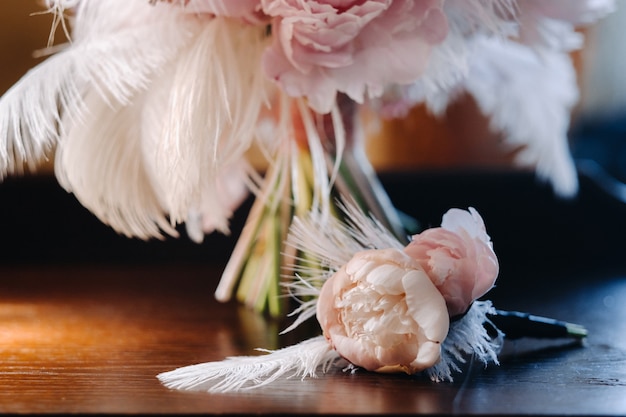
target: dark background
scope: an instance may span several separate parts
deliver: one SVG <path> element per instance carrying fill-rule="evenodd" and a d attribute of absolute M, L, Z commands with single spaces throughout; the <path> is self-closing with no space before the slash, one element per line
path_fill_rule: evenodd
<path fill-rule="evenodd" d="M 439 226 L 443 214 L 450 208 L 476 208 L 483 218 L 501 264 L 501 276 L 532 274 L 539 268 L 552 268 L 561 271 L 601 271 L 624 266 L 626 242 L 626 204 L 606 192 L 598 178 L 589 176 L 592 170 L 581 165 L 580 190 L 576 198 L 566 199 L 556 196 L 549 185 L 540 181 L 531 173 L 508 170 L 426 171 L 411 173 L 380 173 L 380 179 L 397 208 L 418 220 L 423 227 Z M 243 225 L 252 201 L 248 199 L 235 214 L 231 223 L 231 237 L 215 233 L 207 236 L 202 244 L 193 243 L 186 235 L 183 227 L 179 227 L 181 237 L 145 241 L 120 235 L 102 223 L 59 185 L 54 177 L 49 175 L 28 175 L 23 177 L 8 177 L 0 185 L 0 229 L 3 245 L 0 256 L 1 264 L 92 262 L 221 262 L 225 264 Z"/>

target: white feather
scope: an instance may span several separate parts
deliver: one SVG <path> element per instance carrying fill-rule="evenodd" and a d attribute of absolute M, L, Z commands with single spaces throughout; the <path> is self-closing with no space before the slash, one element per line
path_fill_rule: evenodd
<path fill-rule="evenodd" d="M 201 200 L 191 206 L 188 215 L 185 220 L 186 229 L 191 238 L 197 243 L 201 243 L 205 235 L 217 231 L 226 235 L 230 234 L 230 221 L 235 211 L 243 202 L 249 194 L 250 189 L 254 187 L 255 183 L 251 178 L 254 174 L 254 169 L 246 160 L 242 159 L 237 163 L 223 167 L 216 178 L 207 178 L 200 192 Z M 190 221 L 194 215 L 197 222 L 195 230 Z"/>
<path fill-rule="evenodd" d="M 204 363 L 183 367 L 159 374 L 158 379 L 166 386 L 174 389 L 207 391 L 214 393 L 224 393 L 262 387 L 283 377 L 288 378 L 301 377 L 316 377 L 319 370 L 325 372 L 340 359 L 339 355 L 332 349 L 328 341 L 322 336 L 318 336 L 288 347 L 272 351 L 264 350 L 267 355 L 231 357 L 221 361 Z"/>
<path fill-rule="evenodd" d="M 512 22 L 499 22 L 488 9 L 481 9 L 481 2 L 460 3 L 455 1 L 446 3 L 446 12 L 450 21 L 450 35 L 442 45 L 435 49 L 425 77 L 402 90 L 391 91 L 403 104 L 424 102 L 433 114 L 442 115 L 450 103 L 465 91 L 473 96 L 482 112 L 489 118 L 491 129 L 503 136 L 504 144 L 512 149 L 521 149 L 516 153 L 515 164 L 535 170 L 539 178 L 550 181 L 557 194 L 568 198 L 578 191 L 578 177 L 571 155 L 567 136 L 570 123 L 571 112 L 579 97 L 575 69 L 566 51 L 575 46 L 563 38 L 549 36 L 546 31 L 542 39 L 528 38 L 530 29 L 526 26 L 523 33 L 530 45 L 506 39 L 505 35 Z M 541 31 L 559 27 L 568 36 L 576 37 L 572 23 L 546 18 L 535 12 L 531 21 Z M 527 13 L 540 3 L 519 2 Z M 611 2 L 600 0 L 596 6 L 604 11 Z M 512 27 L 509 32 L 516 36 L 521 34 L 520 27 Z M 509 1 L 500 5 L 502 10 L 513 10 Z M 481 25 L 485 27 L 468 35 L 470 28 Z M 592 18 L 585 13 L 581 20 L 587 22 Z M 554 38 L 558 38 L 560 42 L 549 42 Z M 561 7 L 568 9 L 565 1 Z"/>
<path fill-rule="evenodd" d="M 337 203 L 342 212 L 343 219 L 333 217 L 314 209 L 302 216 L 295 216 L 292 221 L 285 245 L 307 254 L 306 262 L 292 265 L 293 279 L 283 284 L 296 301 L 301 302 L 300 306 L 288 316 L 297 316 L 294 322 L 281 333 L 287 333 L 315 315 L 317 297 L 322 284 L 335 272 L 348 262 L 356 252 L 367 249 L 404 248 L 403 244 L 375 218 L 359 209 L 356 203 L 344 200 Z"/>
<path fill-rule="evenodd" d="M 136 122 L 140 118 L 143 102 L 139 101 L 127 106 L 119 106 L 114 109 L 94 92 L 92 92 L 85 97 L 85 102 L 89 111 L 84 120 L 66 123 L 66 134 L 62 141 L 58 144 L 54 168 L 59 183 L 69 192 L 73 192 L 78 200 L 104 223 L 110 226 L 119 233 L 132 237 L 147 239 L 153 237 L 161 237 L 163 231 L 173 236 L 178 236 L 176 230 L 170 226 L 166 213 L 152 185 L 144 164 L 140 143 L 140 124 Z"/>
<path fill-rule="evenodd" d="M 555 51 L 570 51 L 580 48 L 583 44 L 583 35 L 575 30 L 581 26 L 591 24 L 612 12 L 615 8 L 614 0 L 578 0 L 574 2 L 570 0 L 518 0 L 519 8 L 518 19 L 520 23 L 519 41 L 540 49 L 547 49 Z"/>
<path fill-rule="evenodd" d="M 570 58 L 566 53 L 558 51 L 545 51 L 540 56 L 529 48 L 511 41 L 496 40 L 485 38 L 475 40 L 469 75 L 462 85 L 475 99 L 482 112 L 490 118 L 492 130 L 503 133 L 505 143 L 513 149 L 520 148 L 515 160 L 518 165 L 533 168 L 539 177 L 552 183 L 556 193 L 562 196 L 573 196 L 578 190 L 578 180 L 568 143 L 568 133 L 571 112 L 578 99 L 578 89 L 575 70 Z"/>
<path fill-rule="evenodd" d="M 188 29 L 181 21 L 182 17 L 172 13 L 170 7 L 152 7 L 141 2 L 82 0 L 77 10 L 72 44 L 31 70 L 0 99 L 0 175 L 11 173 L 23 162 L 39 160 L 65 133 L 59 125 L 61 119 L 80 119 L 86 110 L 82 98 L 86 92 L 95 89 L 112 104 L 116 102 L 127 103 L 138 89 L 145 88 L 149 76 L 159 69 L 188 38 Z"/>
<path fill-rule="evenodd" d="M 504 334 L 494 326 L 497 334 L 493 339 L 488 333 L 484 325 L 486 323 L 490 323 L 488 315 L 497 313 L 490 300 L 485 301 L 475 301 L 467 313 L 460 319 L 451 323 L 448 334 L 442 345 L 442 354 L 439 362 L 425 371 L 433 381 L 453 381 L 453 371 L 458 372 L 462 371 L 459 365 L 465 363 L 468 356 L 473 356 L 485 365 L 491 362 L 498 364 L 498 357 L 504 341 Z"/>
<path fill-rule="evenodd" d="M 447 0 L 444 4 L 444 11 L 448 20 L 449 30 L 444 42 L 434 47 L 424 76 L 420 78 L 412 88 L 415 101 L 420 101 L 425 97 L 434 103 L 435 100 L 445 100 L 438 107 L 443 110 L 447 105 L 448 93 L 456 87 L 467 75 L 468 70 L 469 47 L 474 36 L 485 36 L 501 38 L 515 35 L 515 25 L 511 19 L 516 13 L 516 0 L 495 0 L 491 1 L 477 0 Z"/>
<path fill-rule="evenodd" d="M 267 102 L 269 83 L 258 69 L 259 62 L 265 40 L 264 29 L 224 19 L 205 21 L 187 48 L 181 50 L 175 62 L 156 82 L 166 90 L 162 95 L 166 103 L 162 114 L 156 116 L 162 121 L 158 129 L 151 128 L 155 135 L 152 139 L 146 139 L 154 149 L 149 151 L 155 180 L 162 191 L 164 201 L 174 222 L 184 221 L 191 207 L 202 201 L 219 201 L 215 182 L 223 168 L 239 163 L 255 139 L 256 126 L 262 106 Z M 201 194 L 211 193 L 208 197 Z"/>
<path fill-rule="evenodd" d="M 448 21 L 448 33 L 444 41 L 433 48 L 424 75 L 411 84 L 388 86 L 382 100 L 372 99 L 370 104 L 376 109 L 384 109 L 385 113 L 391 110 L 401 116 L 405 116 L 411 107 L 419 103 L 426 103 L 432 113 L 439 116 L 443 114 L 448 106 L 456 97 L 459 92 L 459 87 L 468 75 L 472 41 L 477 36 L 501 38 L 516 36 L 518 28 L 513 17 L 517 14 L 516 0 L 447 0 L 444 4 L 444 12 Z"/>

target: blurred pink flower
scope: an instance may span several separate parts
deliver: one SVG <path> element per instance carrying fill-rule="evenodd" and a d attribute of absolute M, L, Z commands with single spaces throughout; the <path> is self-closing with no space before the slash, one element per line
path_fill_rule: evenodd
<path fill-rule="evenodd" d="M 412 374 L 434 365 L 440 358 L 441 344 L 447 335 L 449 324 L 449 317 L 444 300 L 418 262 L 399 250 L 392 249 L 358 251 L 351 260 L 324 283 L 317 302 L 317 317 L 325 336 L 340 355 L 355 365 L 371 371 L 384 372 L 404 372 Z"/>
<path fill-rule="evenodd" d="M 447 20 L 441 8 L 444 0 L 262 0 L 263 12 L 274 18 L 272 29 L 273 42 L 264 55 L 263 66 L 268 77 L 276 81 L 289 96 L 306 96 L 312 109 L 320 113 L 329 113 L 338 91 L 343 92 L 361 104 L 365 98 L 382 95 L 384 86 L 390 83 L 410 83 L 419 78 L 426 68 L 432 47 L 445 39 L 448 29 Z"/>
<path fill-rule="evenodd" d="M 428 229 L 421 233 L 413 236 L 412 240 L 403 251 L 420 263 L 442 295 L 446 301 L 450 316 L 454 316 L 466 312 L 472 302 L 486 293 L 493 287 L 499 271 L 499 263 L 493 250 L 492 243 L 486 232 L 483 220 L 475 209 L 469 207 L 469 211 L 457 209 L 450 209 L 443 217 L 441 227 Z"/>

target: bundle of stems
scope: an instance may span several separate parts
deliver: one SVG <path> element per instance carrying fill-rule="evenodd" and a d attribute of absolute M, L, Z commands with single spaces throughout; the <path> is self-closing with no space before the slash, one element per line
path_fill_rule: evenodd
<path fill-rule="evenodd" d="M 218 301 L 229 301 L 234 296 L 241 303 L 260 313 L 265 313 L 274 318 L 283 318 L 289 307 L 289 295 L 284 284 L 292 280 L 294 271 L 318 270 L 324 266 L 317 265 L 305 253 L 301 253 L 284 244 L 294 217 L 304 215 L 310 210 L 317 210 L 336 218 L 342 215 L 337 202 L 351 198 L 365 213 L 370 214 L 396 235 L 400 241 L 408 241 L 407 227 L 400 214 L 393 206 L 366 155 L 357 104 L 342 95 L 335 109 L 328 114 L 322 115 L 312 113 L 303 100 L 294 100 L 290 106 L 290 137 L 282 141 L 267 169 L 243 228 L 223 273 L 215 294 Z"/>

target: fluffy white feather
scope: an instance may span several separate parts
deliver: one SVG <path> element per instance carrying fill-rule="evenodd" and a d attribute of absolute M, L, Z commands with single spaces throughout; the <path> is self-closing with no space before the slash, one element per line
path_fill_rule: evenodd
<path fill-rule="evenodd" d="M 473 36 L 483 35 L 501 38 L 515 35 L 515 26 L 511 19 L 516 13 L 516 0 L 497 0 L 493 1 L 475 0 L 447 0 L 444 4 L 444 11 L 448 20 L 449 28 L 448 34 L 444 42 L 434 48 L 425 73 L 416 83 L 417 92 L 412 90 L 411 94 L 417 94 L 416 101 L 421 101 L 423 96 L 435 98 L 445 96 L 453 89 L 467 76 L 468 68 L 469 48 Z"/>
<path fill-rule="evenodd" d="M 451 323 L 448 335 L 442 344 L 442 353 L 440 361 L 432 367 L 425 371 L 433 381 L 453 381 L 453 372 L 461 372 L 460 364 L 466 363 L 468 357 L 473 357 L 485 365 L 491 362 L 498 364 L 498 356 L 504 342 L 505 335 L 495 327 L 497 334 L 493 339 L 488 333 L 484 325 L 490 322 L 487 315 L 496 313 L 491 302 L 487 301 L 475 301 L 467 313 L 461 319 Z"/>
<path fill-rule="evenodd" d="M 580 48 L 583 43 L 583 35 L 575 30 L 578 26 L 590 24 L 604 17 L 615 9 L 615 0 L 578 0 L 574 2 L 567 0 L 518 0 L 518 19 L 520 23 L 519 40 L 538 49 L 548 49 L 554 51 L 570 51 Z"/>
<path fill-rule="evenodd" d="M 298 344 L 273 351 L 265 350 L 266 355 L 252 356 L 231 357 L 219 362 L 210 362 L 187 366 L 159 374 L 158 378 L 166 387 L 185 390 L 198 390 L 216 393 L 222 393 L 262 387 L 275 381 L 280 378 L 309 377 L 316 377 L 319 371 L 325 371 L 341 359 L 322 335 L 303 341 Z"/>
<path fill-rule="evenodd" d="M 264 29 L 224 19 L 204 21 L 189 46 L 181 50 L 172 66 L 156 82 L 166 90 L 162 95 L 166 105 L 163 109 L 163 113 L 151 119 L 150 123 L 161 123 L 156 127 L 146 127 L 154 136 L 145 140 L 153 150 L 148 150 L 155 180 L 162 191 L 164 201 L 174 222 L 184 221 L 190 209 L 199 202 L 220 201 L 215 181 L 223 169 L 239 162 L 255 139 L 257 123 L 261 109 L 267 103 L 269 83 L 257 68 L 265 41 Z"/>
<path fill-rule="evenodd" d="M 578 89 L 575 70 L 568 53 L 558 51 L 545 51 L 540 56 L 528 48 L 511 41 L 494 40 L 485 37 L 475 41 L 469 73 L 462 87 L 472 95 L 483 113 L 489 117 L 492 128 L 495 132 L 502 132 L 506 144 L 512 148 L 521 148 L 514 159 L 518 165 L 534 169 L 539 177 L 552 183 L 556 193 L 565 197 L 573 196 L 578 191 L 578 178 L 569 148 L 568 135 L 571 111 L 578 99 Z"/>
<path fill-rule="evenodd" d="M 83 101 L 83 95 L 94 88 L 112 104 L 116 102 L 126 103 L 136 91 L 145 87 L 148 77 L 160 68 L 188 38 L 188 31 L 178 18 L 172 18 L 170 6 L 148 7 L 141 2 L 82 0 L 77 9 L 72 43 L 30 71 L 0 98 L 0 175 L 14 172 L 24 162 L 37 161 L 61 139 L 65 133 L 59 124 L 62 117 L 66 119 L 80 119 L 86 111 Z"/>
<path fill-rule="evenodd" d="M 73 192 L 78 200 L 104 223 L 110 226 L 119 233 L 132 237 L 147 239 L 153 237 L 161 237 L 163 231 L 173 236 L 178 236 L 176 230 L 170 226 L 166 211 L 153 188 L 143 160 L 140 143 L 139 120 L 142 108 L 142 101 L 137 101 L 132 105 L 112 107 L 93 91 L 85 96 L 85 103 L 89 111 L 88 116 L 79 121 L 66 122 L 64 139 L 58 143 L 54 167 L 59 184 L 69 192 Z"/>
<path fill-rule="evenodd" d="M 395 87 L 388 92 L 401 105 L 391 109 L 400 115 L 415 103 L 424 103 L 433 114 L 442 115 L 450 103 L 463 93 L 471 94 L 481 110 L 490 119 L 491 130 L 502 135 L 505 146 L 519 150 L 514 161 L 520 166 L 535 170 L 539 178 L 551 182 L 556 194 L 567 198 L 578 191 L 578 177 L 571 155 L 567 135 L 570 123 L 571 112 L 579 97 L 575 69 L 568 54 L 570 50 L 580 47 L 581 35 L 575 30 L 577 24 L 588 24 L 610 12 L 615 7 L 612 0 L 594 0 L 577 2 L 575 7 L 570 2 L 558 0 L 548 3 L 538 0 L 487 3 L 480 1 L 463 2 L 455 0 L 446 3 L 446 13 L 450 21 L 450 33 L 445 42 L 435 49 L 425 77 L 405 88 Z"/>

